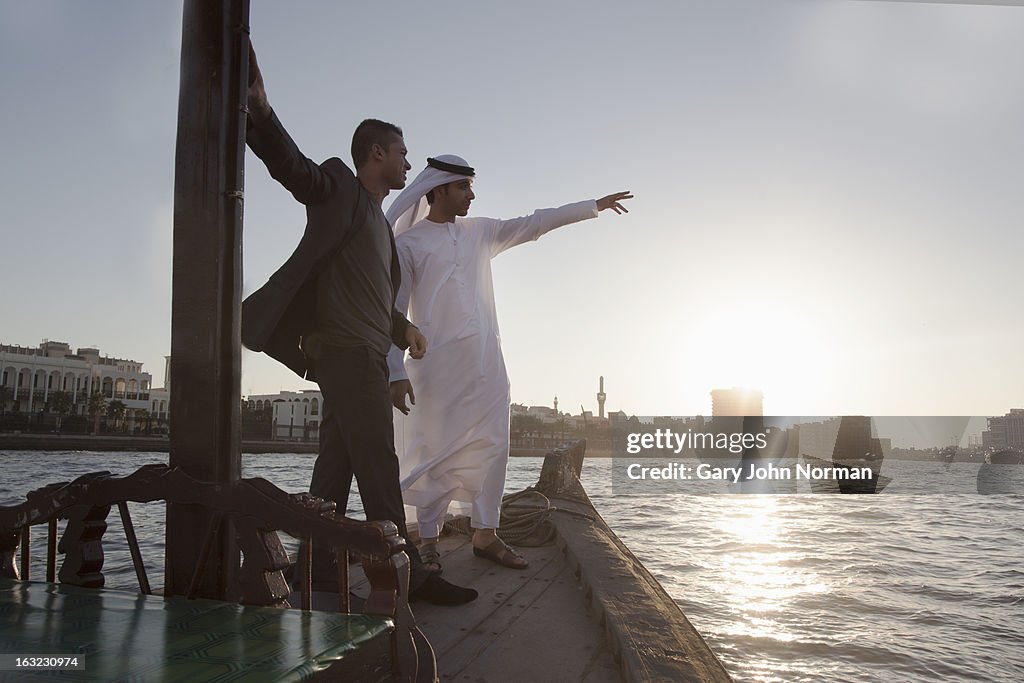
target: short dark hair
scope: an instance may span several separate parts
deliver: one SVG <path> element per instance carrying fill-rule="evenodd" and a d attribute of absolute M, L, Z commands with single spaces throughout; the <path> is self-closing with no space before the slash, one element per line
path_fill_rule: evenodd
<path fill-rule="evenodd" d="M 432 205 L 435 200 L 435 191 L 440 188 L 446 188 L 446 194 L 447 192 L 447 188 L 455 182 L 459 182 L 458 180 L 454 180 L 437 186 L 426 193 L 425 197 L 428 205 Z"/>
<path fill-rule="evenodd" d="M 351 150 L 353 162 L 356 168 L 365 164 L 369 159 L 372 146 L 376 144 L 386 149 L 393 141 L 393 137 L 403 137 L 402 130 L 396 125 L 376 119 L 366 119 L 358 125 L 353 135 Z"/>

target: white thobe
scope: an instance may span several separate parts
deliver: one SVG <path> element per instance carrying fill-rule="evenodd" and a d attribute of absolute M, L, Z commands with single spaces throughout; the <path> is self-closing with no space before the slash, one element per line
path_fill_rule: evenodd
<path fill-rule="evenodd" d="M 405 503 L 416 507 L 421 537 L 437 537 L 450 502 L 459 501 L 472 504 L 472 525 L 477 528 L 498 528 L 509 448 L 510 390 L 498 332 L 490 260 L 505 249 L 533 240 L 558 227 L 597 216 L 596 201 L 589 200 L 551 209 L 542 209 L 524 217 L 508 220 L 458 217 L 453 223 L 442 224 L 423 219 L 395 238 L 402 271 L 402 283 L 395 306 L 405 312 L 429 341 L 426 357 L 403 363 L 403 352 L 393 346 L 388 358 L 391 381 L 409 378 L 417 401 L 406 418 L 396 420 L 396 435 L 401 465 L 401 486 Z"/>

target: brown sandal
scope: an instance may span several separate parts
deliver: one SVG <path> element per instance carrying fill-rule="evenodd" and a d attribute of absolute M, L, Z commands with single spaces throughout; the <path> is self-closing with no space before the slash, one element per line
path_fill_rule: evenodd
<path fill-rule="evenodd" d="M 440 556 L 436 544 L 422 546 L 419 551 L 424 568 L 430 571 L 438 572 L 442 571 L 442 566 L 440 560 Z"/>
<path fill-rule="evenodd" d="M 528 568 L 528 562 L 514 550 L 497 537 L 491 544 L 484 548 L 473 547 L 473 552 L 475 556 L 487 559 L 501 565 L 509 568 L 522 570 Z"/>

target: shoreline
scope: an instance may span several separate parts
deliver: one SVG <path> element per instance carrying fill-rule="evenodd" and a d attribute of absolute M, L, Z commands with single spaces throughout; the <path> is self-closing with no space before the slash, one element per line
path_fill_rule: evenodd
<path fill-rule="evenodd" d="M 167 436 L 137 436 L 37 433 L 0 433 L 0 451 L 39 451 L 43 452 L 66 451 L 131 451 L 169 453 L 170 441 Z M 316 454 L 319 445 L 315 442 L 258 440 L 243 440 L 241 446 L 242 454 L 288 453 L 293 454 Z M 510 457 L 542 457 L 550 452 L 551 448 L 512 448 Z M 611 451 L 589 451 L 588 458 L 612 457 Z"/>
<path fill-rule="evenodd" d="M 169 453 L 170 439 L 166 436 L 62 434 L 52 433 L 6 433 L 0 433 L 0 451 L 36 451 L 43 452 L 66 451 L 131 451 Z M 276 453 L 315 454 L 319 451 L 317 442 L 258 440 L 243 439 L 241 446 L 242 453 L 255 455 Z M 925 451 L 911 452 L 903 451 L 886 455 L 886 460 L 941 462 Z M 512 447 L 509 457 L 544 457 L 553 447 L 537 448 Z M 598 449 L 588 449 L 587 457 L 591 459 L 612 458 L 612 450 Z M 658 454 L 649 456 L 619 455 L 620 459 L 641 462 L 648 459 L 664 459 L 669 456 Z M 964 462 L 981 463 L 982 459 L 975 457 L 964 457 L 960 455 L 954 462 L 960 463 Z"/>

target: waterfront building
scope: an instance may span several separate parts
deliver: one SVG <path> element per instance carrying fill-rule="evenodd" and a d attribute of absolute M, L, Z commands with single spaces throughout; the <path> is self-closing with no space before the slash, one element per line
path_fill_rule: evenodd
<path fill-rule="evenodd" d="M 152 376 L 143 370 L 142 363 L 134 360 L 101 356 L 97 348 L 77 348 L 73 354 L 70 345 L 64 342 L 44 340 L 36 347 L 0 344 L 0 384 L 9 390 L 4 410 L 26 413 L 36 413 L 44 411 L 51 395 L 57 392 L 65 392 L 70 399 L 69 415 L 87 414 L 89 396 L 99 391 L 107 400 L 121 400 L 131 415 L 136 410 L 149 410 Z"/>
<path fill-rule="evenodd" d="M 169 421 L 169 414 L 170 396 L 169 389 L 165 388 L 157 388 L 150 391 L 150 407 L 148 408 L 152 424 L 161 426 L 166 425 Z"/>
<path fill-rule="evenodd" d="M 319 390 L 312 389 L 297 391 L 283 391 L 273 394 L 250 395 L 244 400 L 249 409 L 257 411 L 271 410 L 272 414 L 271 440 L 287 441 L 318 441 L 320 425 L 322 415 L 323 397 Z"/>
<path fill-rule="evenodd" d="M 592 411 L 582 410 L 579 415 L 558 412 L 556 407 L 542 406 L 529 406 L 512 402 L 510 411 L 511 425 L 510 444 L 513 449 L 548 449 L 562 444 L 570 437 L 586 437 L 593 448 L 608 450 L 609 444 L 607 432 L 610 420 L 593 415 Z"/>
<path fill-rule="evenodd" d="M 171 381 L 170 367 L 171 359 L 171 355 L 165 356 L 165 365 L 164 384 L 163 388 L 156 388 L 151 390 L 150 395 L 151 406 L 149 410 L 152 423 L 161 426 L 169 422 L 170 391 Z"/>
<path fill-rule="evenodd" d="M 254 394 L 246 396 L 243 401 L 246 408 L 253 411 L 270 411 L 272 423 L 270 434 L 271 440 L 292 441 L 318 441 L 324 398 L 318 389 L 297 391 L 283 391 L 273 394 Z M 521 404 L 511 403 L 510 417 L 531 417 L 547 427 L 558 425 L 563 429 L 579 431 L 587 426 L 608 427 L 608 419 L 595 416 L 589 410 L 578 416 L 559 413 L 556 408 L 548 406 L 528 406 Z M 154 396 L 162 396 L 166 390 L 157 389 L 152 391 Z M 153 410 L 154 419 L 159 411 Z"/>
<path fill-rule="evenodd" d="M 548 406 L 529 406 L 527 409 L 526 414 L 540 419 L 542 422 L 550 424 L 558 421 L 559 415 L 557 408 L 553 408 Z"/>
<path fill-rule="evenodd" d="M 1014 448 L 1020 450 L 1024 450 L 1024 409 L 1018 408 L 1011 410 L 1003 416 L 990 417 L 987 421 L 988 429 L 982 432 L 982 445 L 987 448 L 1000 449 Z"/>

